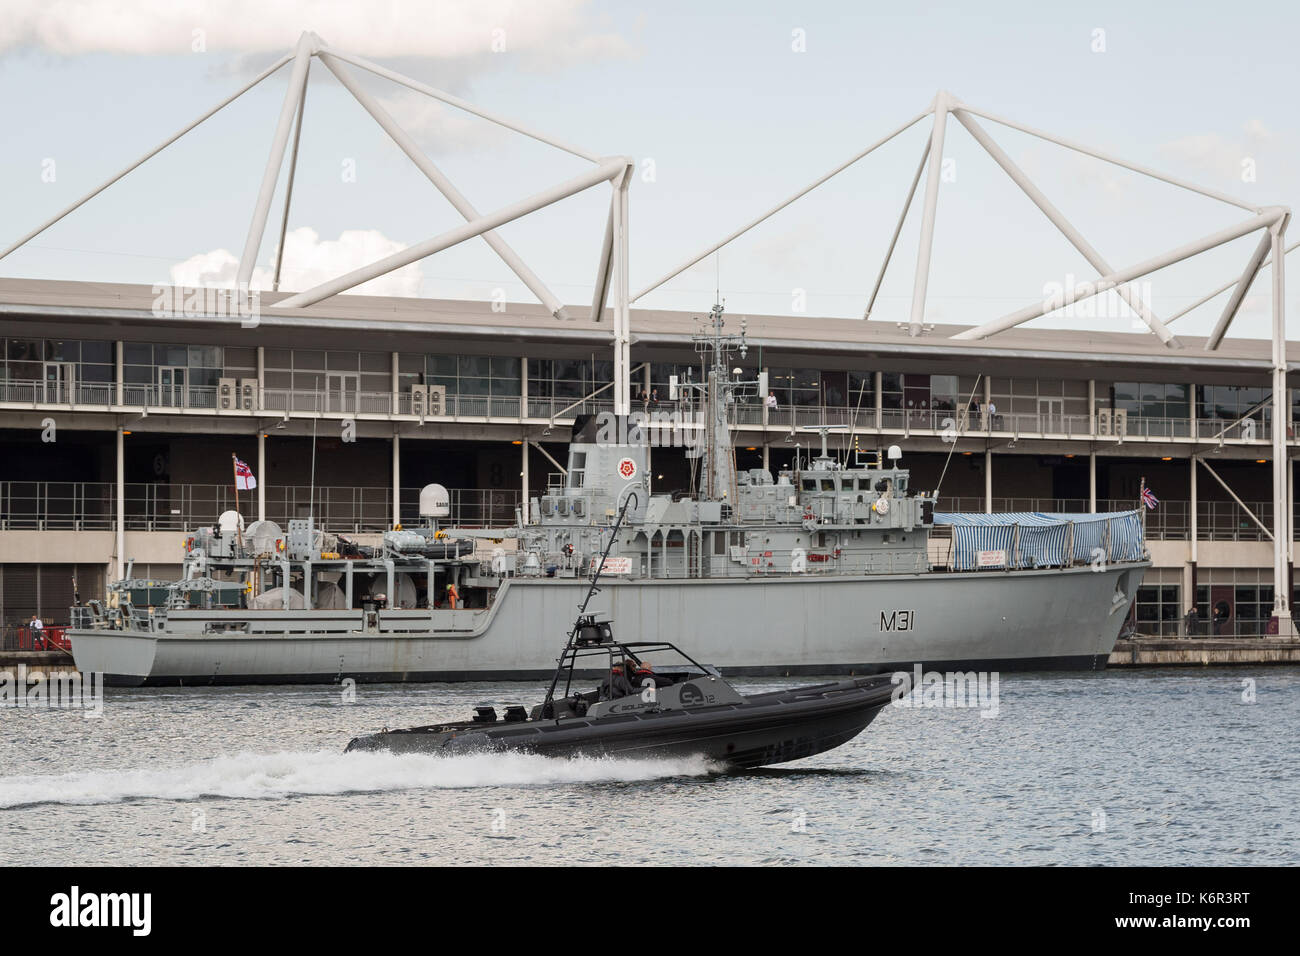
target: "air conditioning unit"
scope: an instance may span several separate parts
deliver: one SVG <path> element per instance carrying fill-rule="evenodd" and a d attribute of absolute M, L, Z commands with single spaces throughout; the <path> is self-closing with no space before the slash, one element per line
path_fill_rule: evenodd
<path fill-rule="evenodd" d="M 1127 417 L 1127 409 L 1097 409 L 1097 432 L 1098 436 L 1119 437 L 1126 437 Z"/>
<path fill-rule="evenodd" d="M 258 386 L 258 379 L 240 379 L 239 384 L 238 409 L 249 411 L 254 410 L 257 404 Z"/>
<path fill-rule="evenodd" d="M 441 416 L 446 414 L 446 385 L 427 385 L 427 414 L 431 416 Z"/>
<path fill-rule="evenodd" d="M 429 394 L 428 390 L 429 386 L 418 384 L 414 384 L 410 386 L 410 413 L 417 416 L 423 417 L 427 414 L 427 410 Z"/>
<path fill-rule="evenodd" d="M 219 410 L 232 410 L 236 409 L 238 382 L 232 378 L 220 378 L 218 388 L 218 401 L 217 406 Z"/>

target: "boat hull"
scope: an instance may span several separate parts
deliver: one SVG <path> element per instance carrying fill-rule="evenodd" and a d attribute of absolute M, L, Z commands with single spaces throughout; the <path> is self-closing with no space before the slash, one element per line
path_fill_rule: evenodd
<path fill-rule="evenodd" d="M 417 729 L 376 734 L 353 740 L 346 750 L 447 755 L 481 752 L 517 751 L 555 757 L 605 757 L 627 759 L 702 757 L 721 766 L 745 769 L 802 759 L 840 746 L 860 734 L 892 698 L 896 685 L 889 676 L 880 676 L 748 697 L 743 703 L 587 720 L 582 718 L 495 725 L 488 729 L 451 733 Z"/>
<path fill-rule="evenodd" d="M 629 641 L 671 640 L 689 633 L 695 655 L 733 675 L 864 674 L 913 668 L 1011 670 L 1101 669 L 1111 650 L 1147 563 L 1035 571 L 695 580 L 603 580 L 598 611 L 619 621 L 620 636 Z M 512 579 L 502 586 L 491 608 L 475 611 L 396 612 L 371 634 L 340 620 L 352 612 L 286 612 L 281 624 L 263 633 L 205 633 L 202 611 L 188 621 L 173 613 L 166 631 L 69 630 L 74 656 L 81 671 L 102 673 L 111 685 L 175 685 L 290 683 L 510 680 L 539 680 L 553 673 L 556 641 L 566 633 L 587 586 L 582 580 Z"/>

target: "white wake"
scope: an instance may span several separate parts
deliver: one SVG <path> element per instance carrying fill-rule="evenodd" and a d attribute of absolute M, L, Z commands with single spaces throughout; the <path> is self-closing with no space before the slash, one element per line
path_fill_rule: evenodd
<path fill-rule="evenodd" d="M 320 795 L 384 791 L 629 782 L 708 774 L 714 768 L 703 758 L 630 760 L 586 758 L 559 759 L 526 754 L 436 756 L 324 752 L 245 753 L 170 767 L 0 777 L 0 808 L 49 803 L 87 805 L 119 802 L 133 799 L 192 800 L 204 797 L 268 799 L 294 795 Z"/>

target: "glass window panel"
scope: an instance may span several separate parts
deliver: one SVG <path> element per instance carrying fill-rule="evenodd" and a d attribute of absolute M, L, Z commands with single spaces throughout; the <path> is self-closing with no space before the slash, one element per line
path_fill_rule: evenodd
<path fill-rule="evenodd" d="M 79 342 L 62 340 L 46 340 L 45 351 L 47 361 L 65 361 L 74 362 L 78 361 L 80 354 Z"/>
<path fill-rule="evenodd" d="M 361 352 L 360 357 L 360 371 L 376 373 L 391 373 L 392 365 L 392 354 L 387 352 Z M 399 370 L 400 368 L 400 357 L 399 359 Z"/>
<path fill-rule="evenodd" d="M 491 374 L 495 377 L 515 379 L 520 378 L 520 359 L 513 357 L 491 357 L 490 362 Z"/>
<path fill-rule="evenodd" d="M 325 353 L 321 350 L 294 349 L 293 354 L 293 367 L 295 371 L 302 370 L 325 370 Z"/>
<path fill-rule="evenodd" d="M 453 355 L 429 355 L 427 365 L 428 374 L 440 378 L 455 378 L 457 374 L 457 357 Z"/>
<path fill-rule="evenodd" d="M 7 340 L 7 357 L 11 360 L 40 361 L 43 354 L 43 349 L 41 344 L 38 340 L 11 339 Z"/>

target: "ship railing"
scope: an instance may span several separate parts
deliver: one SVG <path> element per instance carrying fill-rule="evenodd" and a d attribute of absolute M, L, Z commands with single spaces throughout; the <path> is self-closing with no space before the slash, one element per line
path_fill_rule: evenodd
<path fill-rule="evenodd" d="M 112 482 L 44 482 L 0 481 L 0 531 L 25 530 L 50 531 L 103 531 L 115 529 L 116 484 Z M 285 528 L 289 519 L 314 516 L 317 527 L 340 533 L 380 532 L 392 527 L 392 488 L 363 486 L 279 486 L 269 483 L 264 489 L 267 518 Z M 235 507 L 234 487 L 228 484 L 127 483 L 124 487 L 125 526 L 128 531 L 189 531 L 214 524 L 220 514 Z M 513 525 L 522 497 L 519 489 L 449 489 L 450 517 L 441 520 L 442 525 L 475 528 Z M 400 488 L 401 517 L 409 523 L 417 522 L 420 487 Z M 248 524 L 256 515 L 256 496 L 241 495 L 239 504 Z"/>

